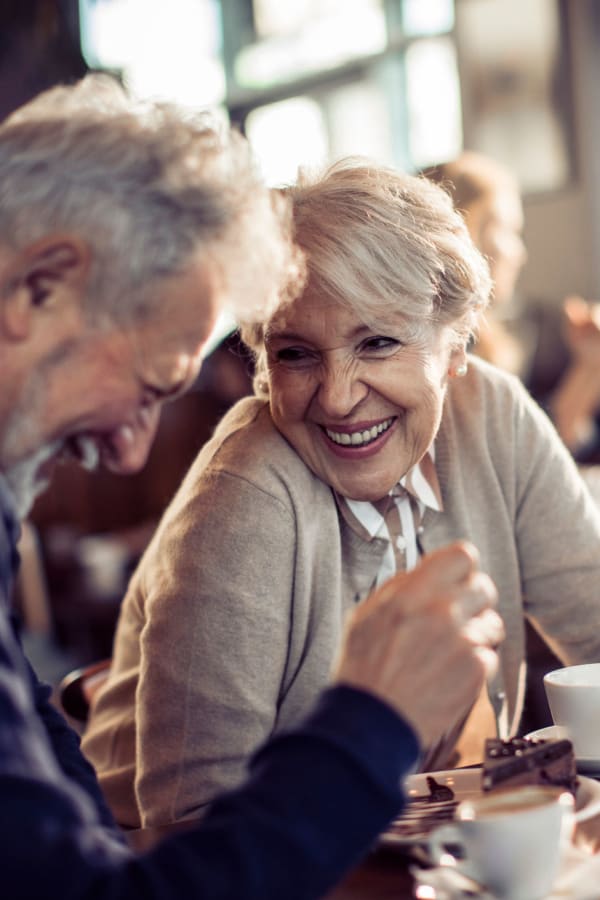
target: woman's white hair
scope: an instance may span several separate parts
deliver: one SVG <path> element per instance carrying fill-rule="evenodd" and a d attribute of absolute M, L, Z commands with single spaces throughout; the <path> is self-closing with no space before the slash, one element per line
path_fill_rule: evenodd
<path fill-rule="evenodd" d="M 449 194 L 423 177 L 413 176 L 358 158 L 347 158 L 334 163 L 320 177 L 303 172 L 295 185 L 283 190 L 292 201 L 295 239 L 306 255 L 308 274 L 306 294 L 332 299 L 352 309 L 359 319 L 378 328 L 400 318 L 418 334 L 422 329 L 449 326 L 454 346 L 465 345 L 476 329 L 479 314 L 489 301 L 491 283 L 487 264 L 472 242 L 461 216 L 454 210 Z M 269 318 L 242 329 L 242 337 L 255 354 L 257 376 L 254 389 L 264 394 L 266 365 L 265 336 L 269 323 Z"/>
<path fill-rule="evenodd" d="M 89 242 L 93 251 L 93 266 L 88 301 L 89 315 L 124 319 L 153 314 L 151 282 L 181 272 L 200 246 L 221 273 L 224 292 L 234 313 L 241 321 L 267 317 L 281 297 L 296 290 L 302 275 L 302 259 L 291 239 L 289 205 L 283 197 L 266 188 L 258 175 L 246 140 L 207 112 L 194 114 L 168 103 L 145 103 L 132 99 L 112 77 L 91 74 L 73 86 L 60 86 L 45 92 L 10 116 L 0 127 L 0 241 L 17 249 L 59 230 L 75 231 Z"/>

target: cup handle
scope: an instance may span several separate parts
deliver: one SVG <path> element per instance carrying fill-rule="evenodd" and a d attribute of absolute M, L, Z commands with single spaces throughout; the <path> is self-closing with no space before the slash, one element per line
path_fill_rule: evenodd
<path fill-rule="evenodd" d="M 463 843 L 460 831 L 457 827 L 451 824 L 447 824 L 439 827 L 430 833 L 428 840 L 428 850 L 431 861 L 436 866 L 441 864 L 444 856 L 452 856 L 456 861 L 457 865 L 462 865 L 465 855 Z"/>

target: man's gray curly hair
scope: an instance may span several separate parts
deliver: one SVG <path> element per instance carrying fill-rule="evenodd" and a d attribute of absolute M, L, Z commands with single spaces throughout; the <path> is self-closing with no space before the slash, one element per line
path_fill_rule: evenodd
<path fill-rule="evenodd" d="M 136 101 L 111 76 L 92 74 L 73 86 L 61 86 L 48 90 L 7 118 L 0 127 L 0 241 L 17 249 L 59 230 L 77 232 L 93 249 L 93 265 L 87 301 L 89 315 L 122 319 L 152 315 L 152 281 L 179 273 L 199 246 L 220 270 L 226 301 L 240 322 L 268 316 L 282 297 L 295 292 L 302 279 L 302 258 L 292 240 L 289 204 L 281 195 L 267 189 L 258 175 L 246 140 L 208 112 L 193 114 L 172 104 Z"/>

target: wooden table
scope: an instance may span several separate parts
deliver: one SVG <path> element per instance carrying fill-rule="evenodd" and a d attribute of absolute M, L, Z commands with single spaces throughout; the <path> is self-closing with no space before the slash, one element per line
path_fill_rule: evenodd
<path fill-rule="evenodd" d="M 413 888 L 414 881 L 408 870 L 408 861 L 405 857 L 394 851 L 382 850 L 369 856 L 359 867 L 352 872 L 331 892 L 327 896 L 326 900 L 409 900 L 414 897 Z"/>
<path fill-rule="evenodd" d="M 393 850 L 383 849 L 369 854 L 361 865 L 347 875 L 334 890 L 327 894 L 326 900 L 389 900 L 402 900 L 412 898 L 413 880 L 408 870 L 409 864 L 407 857 Z M 133 848 L 141 852 L 151 849 L 164 837 L 193 828 L 193 822 L 181 822 L 167 827 L 133 830 L 126 832 L 128 841 Z"/>
<path fill-rule="evenodd" d="M 404 855 L 392 849 L 385 848 L 369 854 L 363 862 L 343 879 L 323 900 L 414 900 L 414 880 L 409 872 L 410 860 Z M 146 829 L 128 832 L 128 838 L 132 846 L 139 850 L 146 850 L 155 845 L 160 838 L 190 828 L 191 824 L 186 822 L 159 829 Z M 576 826 L 575 842 L 592 852 L 600 852 L 600 815 Z"/>

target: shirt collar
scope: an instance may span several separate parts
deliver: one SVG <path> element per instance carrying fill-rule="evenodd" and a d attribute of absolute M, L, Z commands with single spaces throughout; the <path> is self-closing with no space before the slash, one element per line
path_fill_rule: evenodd
<path fill-rule="evenodd" d="M 435 466 L 435 448 L 433 443 L 421 459 L 409 470 L 389 492 L 389 497 L 398 498 L 408 495 L 415 499 L 423 511 L 427 508 L 437 512 L 443 512 L 442 496 Z M 381 530 L 385 533 L 383 513 L 372 502 L 354 500 L 335 494 L 340 512 L 350 527 L 368 541 L 376 537 Z"/>
<path fill-rule="evenodd" d="M 4 594 L 7 601 L 11 592 L 12 583 L 18 567 L 19 557 L 17 550 L 17 545 L 20 534 L 20 524 L 16 513 L 12 495 L 4 479 L 0 474 L 0 598 Z"/>

